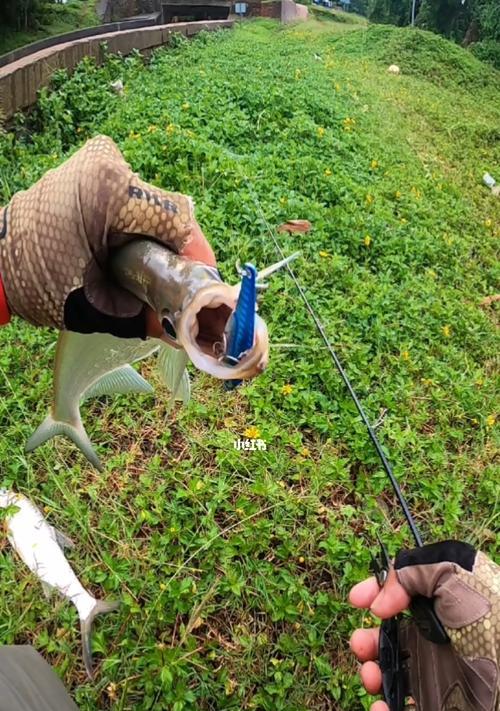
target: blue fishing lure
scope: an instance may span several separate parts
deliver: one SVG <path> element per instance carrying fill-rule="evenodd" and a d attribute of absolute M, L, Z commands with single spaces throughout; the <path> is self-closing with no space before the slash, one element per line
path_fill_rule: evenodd
<path fill-rule="evenodd" d="M 229 320 L 226 332 L 227 336 L 227 348 L 224 357 L 224 362 L 230 365 L 236 365 L 247 351 L 253 347 L 255 330 L 255 319 L 257 296 L 257 271 L 254 265 L 247 263 L 244 267 L 240 292 L 236 308 Z M 241 384 L 242 380 L 225 381 L 225 390 L 232 390 Z"/>

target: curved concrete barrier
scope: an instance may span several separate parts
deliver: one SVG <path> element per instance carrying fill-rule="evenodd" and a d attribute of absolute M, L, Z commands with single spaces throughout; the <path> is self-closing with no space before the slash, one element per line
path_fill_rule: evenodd
<path fill-rule="evenodd" d="M 0 55 L 0 68 L 28 56 L 36 53 L 41 50 L 61 44 L 65 44 L 74 40 L 130 29 L 135 29 L 158 24 L 156 19 L 147 18 L 108 23 L 103 25 L 84 28 L 60 35 L 48 37 L 29 44 L 2 55 Z"/>
<path fill-rule="evenodd" d="M 108 52 L 126 55 L 135 50 L 147 53 L 157 47 L 168 44 L 171 35 L 177 33 L 190 37 L 204 30 L 211 31 L 223 28 L 232 28 L 234 20 L 215 20 L 166 24 L 111 32 L 71 40 L 54 46 L 50 46 L 18 59 L 0 68 L 0 114 L 9 120 L 15 112 L 35 104 L 39 90 L 48 84 L 54 71 L 61 68 L 65 68 L 71 71 L 86 56 L 95 57 L 98 63 L 102 61 L 104 56 L 103 44 L 105 44 Z"/>

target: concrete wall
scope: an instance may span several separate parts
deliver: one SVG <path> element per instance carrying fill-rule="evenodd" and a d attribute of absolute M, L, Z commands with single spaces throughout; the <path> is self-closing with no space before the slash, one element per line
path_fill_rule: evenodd
<path fill-rule="evenodd" d="M 278 20 L 285 23 L 308 18 L 308 11 L 307 6 L 296 3 L 292 0 L 249 0 L 248 7 L 247 17 L 265 17 Z"/>
<path fill-rule="evenodd" d="M 307 19 L 308 15 L 308 11 L 307 6 L 297 3 L 292 0 L 281 0 L 281 22 L 284 23 Z"/>
<path fill-rule="evenodd" d="M 94 56 L 99 63 L 103 60 L 103 43 L 106 43 L 109 52 L 114 53 L 129 54 L 135 49 L 147 54 L 155 48 L 168 43 L 172 33 L 181 33 L 188 37 L 192 36 L 203 30 L 209 31 L 221 28 L 230 28 L 233 24 L 232 20 L 189 22 L 155 26 L 107 34 L 76 40 L 45 49 L 0 68 L 0 114 L 9 119 L 15 112 L 28 107 L 36 102 L 38 90 L 49 84 L 51 76 L 56 69 L 66 68 L 70 71 L 86 56 Z"/>

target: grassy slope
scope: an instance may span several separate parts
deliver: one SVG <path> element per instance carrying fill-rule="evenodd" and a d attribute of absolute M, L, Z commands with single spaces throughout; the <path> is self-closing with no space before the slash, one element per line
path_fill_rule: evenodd
<path fill-rule="evenodd" d="M 495 307 L 480 308 L 481 298 L 495 291 L 499 204 L 480 183 L 483 172 L 499 164 L 497 75 L 462 53 L 464 66 L 442 69 L 444 40 L 420 33 L 380 27 L 339 35 L 333 23 L 313 23 L 287 28 L 256 21 L 221 36 L 203 38 L 160 53 L 146 70 L 137 59 L 113 60 L 102 70 L 85 63 L 69 84 L 58 78 L 59 91 L 42 99 L 34 143 L 0 137 L 0 200 L 27 185 L 97 130 L 114 136 L 135 169 L 150 181 L 195 195 L 198 214 L 230 280 L 236 258 L 267 264 L 276 259 L 263 217 L 273 226 L 289 218 L 310 218 L 315 228 L 309 235 L 280 236 L 285 251 L 304 251 L 296 270 L 374 420 L 388 409 L 380 434 L 427 540 L 453 535 L 498 552 L 498 470 L 495 466 Z M 360 710 L 368 704 L 355 678 L 346 640 L 359 617 L 345 602 L 349 586 L 366 574 L 377 531 L 394 550 L 410 538 L 368 440 L 288 278 L 276 276 L 261 306 L 273 341 L 270 368 L 260 379 L 231 395 L 204 375 L 195 375 L 192 404 L 168 416 L 152 362 L 140 369 L 158 385 L 156 398 L 116 398 L 83 407 L 84 420 L 107 466 L 103 475 L 96 472 L 62 439 L 27 458 L 21 448 L 49 405 L 54 334 L 14 323 L 3 331 L 0 358 L 1 473 L 3 485 L 13 485 L 44 506 L 52 522 L 79 541 L 72 560 L 83 581 L 100 595 L 123 598 L 120 615 L 99 621 L 95 647 L 106 654 L 96 685 L 87 683 L 82 672 L 74 610 L 67 604 L 49 604 L 6 545 L 0 557 L 0 642 L 32 641 L 56 666 L 83 709 L 316 709 Z M 268 444 L 268 452 L 238 453 L 232 443 L 250 426 L 257 427 Z M 121 75 L 128 91 L 124 101 L 109 94 L 107 84 Z M 395 61 L 403 68 L 400 78 L 386 74 L 386 64 Z M 465 65 L 473 83 L 461 83 Z"/>
<path fill-rule="evenodd" d="M 95 0 L 69 0 L 66 5 L 52 5 L 45 11 L 44 18 L 39 28 L 21 32 L 17 32 L 6 27 L 0 28 L 0 55 L 22 46 L 44 38 L 70 32 L 74 30 L 98 24 L 98 20 L 95 11 Z"/>

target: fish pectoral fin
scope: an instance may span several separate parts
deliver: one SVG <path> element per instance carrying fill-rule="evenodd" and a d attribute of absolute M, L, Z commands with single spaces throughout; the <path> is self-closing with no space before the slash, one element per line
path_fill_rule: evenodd
<path fill-rule="evenodd" d="M 172 406 L 175 400 L 182 400 L 183 404 L 187 404 L 190 399 L 190 382 L 188 373 L 186 367 L 189 361 L 189 357 L 184 349 L 175 349 L 163 343 L 159 352 L 157 363 L 161 378 L 171 393 L 171 398 L 169 404 L 169 408 Z"/>
<path fill-rule="evenodd" d="M 124 365 L 105 374 L 85 391 L 83 398 L 85 400 L 95 397 L 112 394 L 145 393 L 149 394 L 153 393 L 153 387 L 130 365 Z"/>
<path fill-rule="evenodd" d="M 45 442 L 58 435 L 65 435 L 71 439 L 75 445 L 79 448 L 93 466 L 102 471 L 102 466 L 98 457 L 94 450 L 81 421 L 74 425 L 67 422 L 55 420 L 50 413 L 43 422 L 29 439 L 25 446 L 25 452 L 31 452 Z"/>
<path fill-rule="evenodd" d="M 58 529 L 54 527 L 52 527 L 55 537 L 57 543 L 63 552 L 66 549 L 73 549 L 75 546 L 75 542 L 69 537 L 64 533 Z"/>
<path fill-rule="evenodd" d="M 115 601 L 109 602 L 100 600 L 96 600 L 95 604 L 88 616 L 80 621 L 82 644 L 82 654 L 85 668 L 90 679 L 93 679 L 94 673 L 93 668 L 92 645 L 92 628 L 94 620 L 97 615 L 115 611 L 120 605 L 120 601 Z"/>

